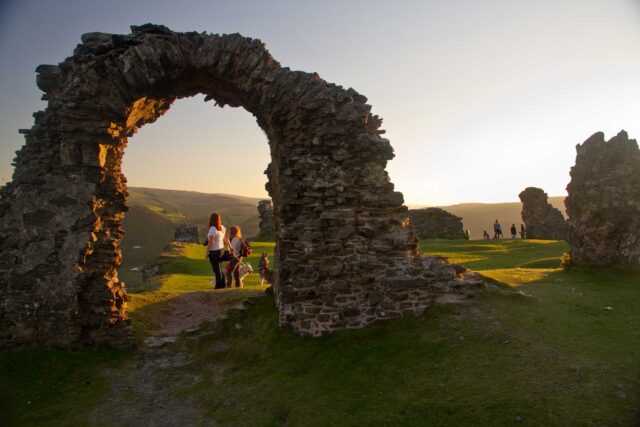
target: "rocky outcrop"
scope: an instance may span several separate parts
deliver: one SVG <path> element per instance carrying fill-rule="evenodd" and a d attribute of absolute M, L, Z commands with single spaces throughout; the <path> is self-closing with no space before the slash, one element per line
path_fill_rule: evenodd
<path fill-rule="evenodd" d="M 530 239 L 557 240 L 566 240 L 568 231 L 566 222 L 561 212 L 548 203 L 548 195 L 542 189 L 534 187 L 528 187 L 518 195 L 522 203 L 522 217 L 526 230 L 526 237 Z"/>
<path fill-rule="evenodd" d="M 256 237 L 257 240 L 267 240 L 274 239 L 276 234 L 275 218 L 273 212 L 273 206 L 271 200 L 261 200 L 258 204 L 258 209 L 260 221 L 259 224 L 259 233 Z"/>
<path fill-rule="evenodd" d="M 607 265 L 640 269 L 640 152 L 637 142 L 629 138 L 626 132 L 622 131 L 607 142 L 602 132 L 595 133 L 582 144 L 576 146 L 577 153 L 575 166 L 570 170 L 571 180 L 567 187 L 568 196 L 565 201 L 568 217 L 569 235 L 572 263 L 578 265 L 602 267 Z"/>
<path fill-rule="evenodd" d="M 440 208 L 426 208 L 424 209 L 413 209 L 409 210 L 409 216 L 418 236 L 427 239 L 468 239 L 463 227 L 462 218 L 454 215 Z"/>
<path fill-rule="evenodd" d="M 482 282 L 440 259 L 420 257 L 401 192 L 395 192 L 385 168 L 394 155 L 390 142 L 382 137 L 381 119 L 372 114 L 366 98 L 358 92 L 328 83 L 315 74 L 289 70 L 274 60 L 261 42 L 236 34 L 176 33 L 161 25 L 133 26 L 131 34 L 86 33 L 70 58 L 59 64 L 37 67 L 37 83 L 48 103 L 46 110 L 35 113 L 33 128 L 23 131 L 27 142 L 17 154 L 13 180 L 0 190 L 0 345 L 27 343 L 68 346 L 80 343 L 124 347 L 134 342 L 126 312 L 126 291 L 116 272 L 121 260 L 122 220 L 128 208 L 126 180 L 122 172 L 122 158 L 128 139 L 139 127 L 157 120 L 177 99 L 201 93 L 220 106 L 243 107 L 252 114 L 269 139 L 271 162 L 266 171 L 277 230 L 275 255 L 274 292 L 280 323 L 301 334 L 318 335 L 338 329 L 361 327 L 378 320 L 420 313 L 431 303 L 448 295 L 463 297 Z"/>
<path fill-rule="evenodd" d="M 199 236 L 199 231 L 198 226 L 194 225 L 186 224 L 180 224 L 176 229 L 174 235 L 174 242 L 193 243 L 200 243 Z"/>

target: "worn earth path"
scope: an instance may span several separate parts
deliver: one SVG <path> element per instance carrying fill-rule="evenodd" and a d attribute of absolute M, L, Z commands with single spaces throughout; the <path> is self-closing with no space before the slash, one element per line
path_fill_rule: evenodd
<path fill-rule="evenodd" d="M 89 415 L 92 425 L 115 426 L 152 426 L 215 425 L 214 421 L 204 416 L 206 410 L 199 396 L 206 393 L 206 384 L 220 381 L 224 377 L 225 366 L 200 366 L 196 369 L 189 369 L 196 361 L 195 349 L 204 344 L 209 352 L 227 352 L 228 344 L 213 339 L 215 334 L 206 330 L 203 323 L 220 320 L 234 312 L 241 311 L 256 298 L 264 295 L 264 291 L 244 291 L 241 297 L 230 298 L 228 294 L 213 292 L 193 292 L 181 294 L 169 301 L 167 309 L 162 311 L 162 317 L 154 319 L 157 325 L 123 364 L 105 371 L 109 389 L 104 398 Z"/>

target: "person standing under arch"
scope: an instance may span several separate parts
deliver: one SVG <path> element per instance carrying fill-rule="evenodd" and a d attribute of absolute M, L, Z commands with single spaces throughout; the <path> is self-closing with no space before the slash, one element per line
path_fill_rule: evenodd
<path fill-rule="evenodd" d="M 232 282 L 235 281 L 235 287 L 239 288 L 243 287 L 242 279 L 240 276 L 240 266 L 243 258 L 242 249 L 244 243 L 243 241 L 241 229 L 239 226 L 232 226 L 230 229 L 230 244 L 231 260 L 227 268 L 227 282 L 229 287 L 232 287 Z"/>
<path fill-rule="evenodd" d="M 214 212 L 211 214 L 209 222 L 209 228 L 207 236 L 207 252 L 206 256 L 210 261 L 214 274 L 214 279 L 209 283 L 212 284 L 215 280 L 215 289 L 222 289 L 226 287 L 225 278 L 220 269 L 220 263 L 222 252 L 226 242 L 227 246 L 230 242 L 226 236 L 226 229 L 222 224 L 221 218 L 220 214 Z"/>

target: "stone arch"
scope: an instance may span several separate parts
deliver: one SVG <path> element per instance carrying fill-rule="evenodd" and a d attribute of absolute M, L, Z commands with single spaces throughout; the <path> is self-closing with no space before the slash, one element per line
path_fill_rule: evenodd
<path fill-rule="evenodd" d="M 323 81 L 318 75 L 285 69 L 273 59 L 260 41 L 239 36 L 173 32 L 165 27 L 149 24 L 133 28 L 129 35 L 86 33 L 72 55 L 57 66 L 39 66 L 37 83 L 48 103 L 46 110 L 35 113 L 34 127 L 24 131 L 26 144 L 17 154 L 13 179 L 2 191 L 0 206 L 0 291 L 3 297 L 0 313 L 0 342 L 6 344 L 34 342 L 49 345 L 93 344 L 126 347 L 132 343 L 126 312 L 126 291 L 117 276 L 127 191 L 120 164 L 127 139 L 140 126 L 157 120 L 175 99 L 202 93 L 222 106 L 243 107 L 253 115 L 268 138 L 271 153 L 267 189 L 275 205 L 277 270 L 274 289 L 280 324 L 290 326 L 298 333 L 316 335 L 337 329 L 363 326 L 376 320 L 422 312 L 433 300 L 445 295 L 463 295 L 479 280 L 462 276 L 462 269 L 438 259 L 416 256 L 417 240 L 407 220 L 407 209 L 384 169 L 394 154 L 388 140 L 381 137 L 381 119 L 371 114 L 364 95 Z"/>

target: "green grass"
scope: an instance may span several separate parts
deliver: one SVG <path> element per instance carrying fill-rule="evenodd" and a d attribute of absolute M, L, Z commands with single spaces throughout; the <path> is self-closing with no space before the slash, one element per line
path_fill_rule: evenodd
<path fill-rule="evenodd" d="M 497 284 L 467 304 L 436 305 L 421 316 L 387 321 L 359 330 L 343 331 L 319 338 L 303 338 L 277 326 L 277 315 L 272 298 L 263 298 L 245 314 L 205 326 L 206 334 L 196 340 L 181 337 L 173 349 L 189 354 L 189 364 L 164 373 L 171 378 L 194 377 L 176 389 L 174 398 L 199 407 L 215 425 L 302 426 L 528 425 L 637 425 L 640 419 L 640 273 L 613 270 L 559 269 L 559 257 L 567 248 L 564 242 L 503 240 L 499 241 L 428 241 L 421 246 L 422 252 L 446 256 L 488 276 Z M 123 365 L 130 353 L 92 351 L 70 352 L 25 349 L 0 352 L 0 370 L 1 412 L 17 425 L 79 425 L 78 420 L 88 420 L 91 407 L 109 394 L 101 387 L 103 367 Z M 180 292 L 205 289 L 211 276 L 202 246 L 193 245 L 168 261 L 170 273 L 155 286 L 132 294 L 132 318 Z M 261 251 L 272 251 L 272 245 L 254 244 L 253 264 Z M 25 405 L 27 396 L 40 396 L 37 404 Z M 55 382 L 63 377 L 70 383 L 64 387 Z M 217 343 L 225 343 L 228 350 L 220 351 Z M 142 315 L 133 324 L 145 324 Z M 87 380 L 93 385 L 88 390 L 82 383 Z M 45 421 L 54 416 L 56 423 Z"/>
<path fill-rule="evenodd" d="M 420 242 L 420 252 L 438 255 L 448 258 L 451 262 L 463 264 L 470 269 L 478 271 L 492 269 L 522 267 L 532 267 L 531 263 L 544 262 L 544 268 L 560 268 L 559 257 L 569 249 L 565 241 L 539 240 L 503 239 L 501 240 L 451 241 L 441 240 L 428 240 Z"/>
<path fill-rule="evenodd" d="M 122 363 L 130 357 L 131 353 L 105 349 L 85 349 L 77 351 L 68 351 L 27 348 L 0 351 L 0 426 L 58 426 L 83 425 L 85 417 L 90 410 L 107 395 L 108 389 L 104 376 L 100 374 L 102 370 Z"/>
<path fill-rule="evenodd" d="M 165 274 L 155 277 L 147 282 L 138 281 L 134 287 L 128 286 L 129 294 L 131 299 L 128 305 L 128 311 L 130 316 L 134 321 L 133 325 L 139 339 L 147 335 L 149 330 L 153 328 L 165 313 L 169 302 L 179 294 L 189 292 L 213 291 L 213 287 L 209 283 L 213 276 L 212 268 L 208 259 L 205 259 L 206 247 L 196 244 L 185 244 L 161 255 L 159 261 Z M 243 280 L 244 288 L 240 289 L 233 288 L 214 291 L 227 295 L 227 300 L 231 302 L 235 301 L 239 302 L 255 291 L 264 290 L 266 286 L 260 287 L 257 267 L 259 258 L 262 252 L 270 253 L 270 260 L 273 266 L 273 242 L 252 242 L 253 254 L 242 261 L 251 264 L 256 273 L 247 275 Z"/>

